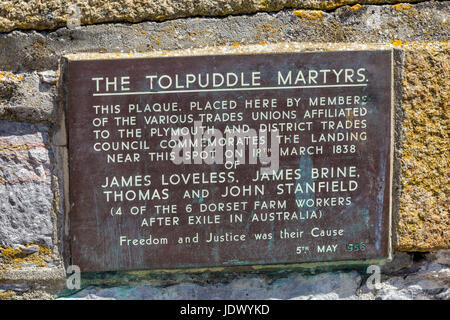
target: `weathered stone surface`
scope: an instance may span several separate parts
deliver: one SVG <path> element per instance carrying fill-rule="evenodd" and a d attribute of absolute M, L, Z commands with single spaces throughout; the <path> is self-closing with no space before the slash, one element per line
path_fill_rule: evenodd
<path fill-rule="evenodd" d="M 0 284 L 0 291 L 6 291 L 10 290 L 14 291 L 23 292 L 27 291 L 31 288 L 27 285 L 9 284 Z"/>
<path fill-rule="evenodd" d="M 56 89 L 54 79 L 55 71 L 47 71 L 43 76 L 36 72 L 28 73 L 21 73 L 15 74 L 10 72 L 0 71 L 0 119 L 27 120 L 34 122 L 37 121 L 52 121 L 55 105 L 55 95 Z"/>
<path fill-rule="evenodd" d="M 57 297 L 57 292 L 61 292 L 65 285 L 65 274 L 64 269 L 60 266 L 43 267 L 37 266 L 27 266 L 23 265 L 17 269 L 12 267 L 9 269 L 4 270 L 0 264 L 0 300 L 7 299 L 21 300 L 40 299 L 53 299 Z M 48 248 L 33 258 L 40 266 L 44 260 L 50 257 Z M 44 248 L 42 245 L 40 249 Z"/>
<path fill-rule="evenodd" d="M 7 246 L 18 244 L 38 243 L 52 246 L 53 224 L 51 212 L 53 200 L 53 194 L 51 184 L 51 171 L 49 143 L 49 126 L 43 123 L 35 124 L 6 121 L 0 121 L 0 200 L 0 245 Z"/>
<path fill-rule="evenodd" d="M 23 254 L 24 255 L 32 254 L 38 252 L 39 250 L 39 246 L 37 245 L 33 245 L 27 246 L 29 247 L 19 244 L 15 244 L 11 246 L 14 249 L 20 249 L 20 250 Z"/>
<path fill-rule="evenodd" d="M 134 283 L 124 278 L 124 283 L 130 282 L 130 285 L 118 285 L 106 286 L 90 285 L 71 295 L 61 296 L 61 299 L 155 299 L 186 299 L 190 300 L 211 299 L 223 299 L 242 300 L 265 299 L 318 300 L 410 300 L 439 299 L 446 300 L 450 298 L 450 267 L 440 263 L 439 254 L 431 254 L 424 259 L 413 263 L 406 269 L 401 272 L 397 270 L 392 274 L 383 272 L 380 276 L 380 281 L 369 288 L 367 277 L 364 273 L 364 270 L 344 272 L 329 272 L 312 275 L 296 273 L 291 273 L 281 277 L 255 275 L 242 276 L 230 281 L 213 281 L 203 282 L 193 279 L 178 279 L 179 283 L 171 284 L 153 284 L 149 281 L 143 281 Z M 170 278 L 175 280 L 176 276 Z"/>
<path fill-rule="evenodd" d="M 60 291 L 63 287 L 61 283 L 65 284 L 65 278 L 66 276 L 65 271 L 60 262 L 56 261 L 52 263 L 49 263 L 45 266 L 39 266 L 42 263 L 52 258 L 51 251 L 41 246 L 42 251 L 40 257 L 42 258 L 40 261 L 36 261 L 38 266 L 32 267 L 25 267 L 13 268 L 5 270 L 1 270 L 0 275 L 0 281 L 7 283 L 20 283 L 24 282 L 32 284 L 41 282 L 49 285 L 56 285 Z"/>
<path fill-rule="evenodd" d="M 60 56 L 68 53 L 91 52 L 110 52 L 120 54 L 166 50 L 233 45 L 253 44 L 288 41 L 305 42 L 329 42 L 388 43 L 396 41 L 395 45 L 410 41 L 422 42 L 448 40 L 450 35 L 448 26 L 450 7 L 450 2 L 427 2 L 401 7 L 389 5 L 365 5 L 357 7 L 344 6 L 329 12 L 321 12 L 320 17 L 313 19 L 300 10 L 286 10 L 276 13 L 259 13 L 249 16 L 230 16 L 223 18 L 204 18 L 184 19 L 162 22 L 145 22 L 137 24 L 108 24 L 85 26 L 78 29 L 63 28 L 47 33 L 33 31 L 29 32 L 16 31 L 6 34 L 0 34 L 0 64 L 6 70 L 15 72 L 26 70 L 57 70 Z"/>
<path fill-rule="evenodd" d="M 401 174 L 402 184 L 397 230 L 397 248 L 406 251 L 428 251 L 450 247 L 450 219 L 448 199 L 448 179 L 450 172 L 448 163 L 450 139 L 448 129 L 450 125 L 449 119 L 450 65 L 450 46 L 447 42 L 440 44 L 412 44 L 404 46 L 405 54 L 405 69 L 403 101 L 403 146 L 401 162 L 402 170 Z"/>
<path fill-rule="evenodd" d="M 203 16 L 222 16 L 232 14 L 241 14 L 254 13 L 260 11 L 276 11 L 286 8 L 314 9 L 329 10 L 344 5 L 359 3 L 360 4 L 397 3 L 402 1 L 394 0 L 257 0 L 184 0 L 180 1 L 172 0 L 159 1 L 155 0 L 120 0 L 112 2 L 97 0 L 86 1 L 78 0 L 61 1 L 57 0 L 47 1 L 33 0 L 27 1 L 5 0 L 0 3 L 0 32 L 6 32 L 16 29 L 53 29 L 67 25 L 88 24 L 111 22 L 139 22 L 147 20 L 160 21 L 184 17 Z"/>
<path fill-rule="evenodd" d="M 185 299 L 194 300 L 229 299 L 233 300 L 274 299 L 281 299 L 342 298 L 347 298 L 355 294 L 361 282 L 361 277 L 356 271 L 349 272 L 327 273 L 311 276 L 294 273 L 282 278 L 271 281 L 263 276 L 239 278 L 228 283 L 214 283 L 208 284 L 184 283 L 163 287 L 159 287 L 144 283 L 134 286 L 121 286 L 106 288 L 91 286 L 71 296 L 71 299 L 164 299 L 170 300 Z"/>
<path fill-rule="evenodd" d="M 437 252 L 435 256 L 436 262 L 440 264 L 446 265 L 450 265 L 450 250 L 442 250 L 438 252 Z"/>
<path fill-rule="evenodd" d="M 403 252 L 396 252 L 393 256 L 392 260 L 386 263 L 381 264 L 380 267 L 382 272 L 388 274 L 395 273 L 400 271 L 411 267 L 413 263 L 413 255 L 409 253 Z"/>

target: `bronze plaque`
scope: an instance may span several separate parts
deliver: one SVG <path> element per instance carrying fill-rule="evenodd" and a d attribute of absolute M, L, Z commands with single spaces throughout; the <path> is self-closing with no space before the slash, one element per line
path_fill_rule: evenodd
<path fill-rule="evenodd" d="M 70 196 L 70 216 L 73 263 L 86 272 L 124 270 L 204 267 L 376 259 L 389 255 L 390 206 L 392 153 L 392 52 L 388 50 L 168 57 L 92 60 L 68 60 L 67 71 Z"/>

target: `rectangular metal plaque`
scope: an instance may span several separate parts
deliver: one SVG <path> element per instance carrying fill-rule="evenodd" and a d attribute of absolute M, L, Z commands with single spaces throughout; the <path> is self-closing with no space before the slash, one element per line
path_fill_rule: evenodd
<path fill-rule="evenodd" d="M 85 271 L 96 271 L 204 267 L 374 259 L 387 257 L 389 252 L 390 202 L 392 162 L 392 52 L 388 50 L 168 57 L 91 60 L 68 60 L 67 71 L 70 195 L 70 215 L 73 263 Z"/>

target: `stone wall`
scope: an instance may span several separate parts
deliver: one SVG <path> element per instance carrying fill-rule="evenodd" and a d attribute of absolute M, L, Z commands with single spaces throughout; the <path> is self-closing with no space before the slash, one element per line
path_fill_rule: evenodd
<path fill-rule="evenodd" d="M 83 289 L 75 297 L 156 298 L 181 298 L 232 297 L 237 299 L 254 298 L 345 298 L 352 299 L 425 298 L 448 299 L 450 276 L 448 253 L 450 246 L 450 220 L 448 200 L 449 116 L 449 29 L 450 1 L 433 1 L 390 4 L 398 1 L 275 0 L 259 1 L 155 1 L 151 0 L 106 2 L 102 1 L 29 1 L 5 0 L 0 5 L 0 298 L 28 299 L 35 298 L 51 298 L 73 294 L 65 288 L 65 267 L 69 254 L 66 243 L 69 219 L 67 213 L 70 204 L 64 195 L 66 156 L 66 138 L 63 123 L 64 88 L 60 72 L 61 57 L 75 53 L 109 53 L 113 56 L 126 56 L 137 53 L 145 55 L 164 50 L 208 50 L 213 47 L 227 46 L 229 51 L 239 51 L 251 45 L 261 48 L 294 42 L 300 43 L 305 50 L 340 50 L 356 45 L 386 44 L 395 48 L 396 70 L 396 127 L 393 237 L 394 261 L 382 266 L 382 287 L 369 291 L 365 285 L 367 275 L 363 266 L 317 269 L 287 266 L 276 271 L 263 271 L 256 269 L 207 270 L 202 272 L 118 273 L 90 275 L 83 282 Z M 77 10 L 69 5 L 78 3 L 81 25 L 77 27 Z"/>

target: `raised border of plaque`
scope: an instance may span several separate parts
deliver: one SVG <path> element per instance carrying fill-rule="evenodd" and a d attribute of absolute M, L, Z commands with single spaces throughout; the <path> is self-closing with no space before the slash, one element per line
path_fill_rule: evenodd
<path fill-rule="evenodd" d="M 63 72 L 66 92 L 66 122 L 68 138 L 69 189 L 65 191 L 70 203 L 70 235 L 72 264 L 80 266 L 82 272 L 206 268 L 244 266 L 275 267 L 281 265 L 372 263 L 391 258 L 391 231 L 394 131 L 393 50 L 385 46 L 374 46 L 368 49 L 325 51 L 289 51 L 297 47 L 290 44 L 283 48 L 266 46 L 235 52 L 229 49 L 193 50 L 147 55 L 124 55 L 78 54 L 65 57 Z M 162 155 L 161 141 L 168 137 L 168 128 L 175 128 L 177 122 L 183 123 L 181 115 L 191 119 L 190 126 L 200 119 L 203 124 L 217 124 L 216 129 L 224 134 L 229 123 L 240 123 L 259 130 L 262 124 L 281 124 L 280 119 L 254 120 L 261 111 L 285 113 L 287 123 L 293 123 L 298 132 L 289 136 L 291 140 L 279 141 L 280 149 L 302 145 L 303 141 L 319 143 L 318 137 L 323 134 L 323 157 L 286 153 L 279 159 L 279 169 L 285 173 L 280 184 L 279 176 L 261 181 L 261 168 L 270 164 L 259 162 L 228 167 L 224 164 L 187 163 L 175 164 Z M 369 143 L 357 141 L 354 157 L 336 153 L 336 143 L 327 140 L 328 134 L 346 133 L 345 120 L 352 121 L 352 129 L 359 133 L 363 121 Z M 344 127 L 336 128 L 336 121 L 330 117 L 320 118 L 318 110 L 338 110 L 325 101 L 321 108 L 320 97 L 339 97 L 369 97 L 366 101 L 350 99 L 348 113 L 343 117 Z M 202 83 L 180 75 L 221 73 L 226 82 L 227 73 L 235 73 L 231 80 L 240 84 L 237 91 L 226 85 L 200 87 Z M 128 159 L 112 155 L 112 142 L 123 142 L 138 146 Z M 354 82 L 341 87 L 336 75 L 339 71 Z M 248 194 L 232 194 L 232 187 L 249 186 Z M 222 101 L 217 109 L 204 110 L 210 101 Z M 223 210 L 212 213 L 208 204 L 222 204 Z M 342 176 L 333 181 L 331 171 L 340 167 Z M 224 115 L 238 112 L 242 114 L 233 120 L 224 120 Z M 253 109 L 257 100 L 267 102 L 265 109 Z M 195 193 L 198 197 L 184 198 L 187 191 Z M 319 183 L 321 192 L 306 193 L 307 188 L 317 190 Z M 254 179 L 264 190 L 251 187 Z M 300 185 L 301 192 L 286 192 Z M 159 104 L 159 109 L 144 108 L 152 104 Z M 315 203 L 306 209 L 298 203 Z M 324 202 L 337 204 L 332 208 L 323 206 Z M 312 70 L 313 80 L 303 78 Z M 151 122 L 156 114 L 163 122 Z M 177 120 L 170 121 L 170 115 L 177 115 Z M 352 192 L 352 180 L 358 186 Z M 280 137 L 287 135 L 280 129 Z M 164 109 L 163 104 L 173 106 Z"/>

